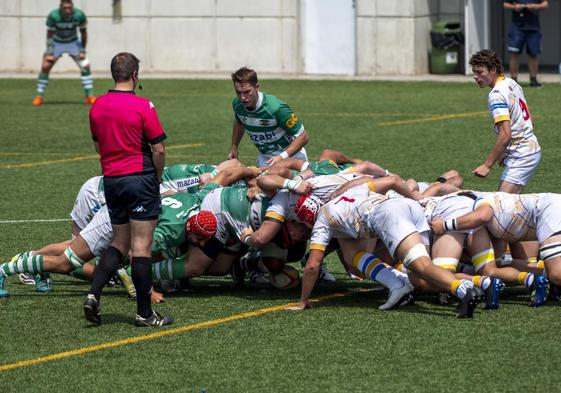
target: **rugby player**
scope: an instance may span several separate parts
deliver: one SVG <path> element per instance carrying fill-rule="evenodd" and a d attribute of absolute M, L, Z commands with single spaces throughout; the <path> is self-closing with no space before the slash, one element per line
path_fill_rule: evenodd
<path fill-rule="evenodd" d="M 68 53 L 78 66 L 81 74 L 81 82 L 86 96 L 85 103 L 88 105 L 94 104 L 96 98 L 93 94 L 93 81 L 90 68 L 90 62 L 86 55 L 87 33 L 87 19 L 85 13 L 74 6 L 72 0 L 61 0 L 58 8 L 49 13 L 46 24 L 47 26 L 47 45 L 46 50 L 43 56 L 41 70 L 38 77 L 36 95 L 32 102 L 33 106 L 39 106 L 43 104 L 43 98 L 49 79 L 49 74 L 52 68 L 57 61 L 64 53 Z M 77 29 L 81 30 L 78 38 Z"/>

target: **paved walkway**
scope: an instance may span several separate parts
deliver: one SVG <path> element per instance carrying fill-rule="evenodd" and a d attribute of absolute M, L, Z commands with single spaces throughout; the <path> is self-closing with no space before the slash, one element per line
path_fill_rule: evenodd
<path fill-rule="evenodd" d="M 318 75 L 284 74 L 259 72 L 259 77 L 263 80 L 271 79 L 292 80 L 335 80 L 380 81 L 441 81 L 464 82 L 472 82 L 472 76 L 457 74 L 441 75 L 425 74 L 406 76 L 401 75 L 365 76 Z M 141 72 L 141 79 L 199 79 L 230 80 L 230 73 L 190 73 L 168 72 Z M 36 79 L 38 73 L 32 72 L 23 72 L 19 73 L 11 72 L 0 72 L 0 79 L 7 78 Z M 555 73 L 545 73 L 539 75 L 538 79 L 542 82 L 552 83 L 561 81 L 560 75 Z M 73 79 L 79 76 L 77 69 L 75 72 L 52 72 L 50 77 L 65 79 Z M 111 77 L 108 72 L 93 72 L 94 78 L 103 78 L 110 79 Z M 522 73 L 518 79 L 524 83 L 530 80 L 527 73 Z"/>

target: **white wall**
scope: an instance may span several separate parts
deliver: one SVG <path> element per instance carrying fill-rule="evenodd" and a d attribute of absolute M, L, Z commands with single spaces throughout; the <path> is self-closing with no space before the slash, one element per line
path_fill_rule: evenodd
<path fill-rule="evenodd" d="M 142 72 L 229 73 L 243 65 L 248 65 L 261 72 L 296 74 L 303 73 L 305 63 L 301 29 L 300 0 L 122 0 L 122 18 L 119 23 L 112 20 L 112 0 L 74 0 L 75 6 L 84 10 L 88 18 L 88 52 L 94 71 L 108 71 L 110 60 L 118 51 L 131 51 L 141 59 Z M 432 23 L 441 16 L 459 16 L 462 0 L 356 0 L 356 67 L 358 75 L 412 75 L 428 72 L 429 32 Z M 59 5 L 59 0 L 0 0 L 0 71 L 37 72 L 45 49 L 46 15 Z M 77 67 L 66 57 L 60 61 L 53 71 L 73 71 Z"/>

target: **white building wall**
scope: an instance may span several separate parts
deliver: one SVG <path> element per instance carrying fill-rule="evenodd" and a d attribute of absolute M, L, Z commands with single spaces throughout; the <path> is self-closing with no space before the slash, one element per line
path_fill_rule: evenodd
<path fill-rule="evenodd" d="M 113 21 L 112 0 L 74 0 L 75 6 L 82 9 L 88 17 L 88 53 L 94 71 L 108 71 L 110 61 L 113 55 L 121 51 L 131 51 L 141 59 L 142 72 L 229 73 L 243 65 L 251 66 L 260 72 L 298 74 L 303 72 L 300 11 L 300 0 L 122 0 L 122 20 Z M 356 0 L 357 74 L 361 76 L 392 75 L 410 75 L 428 73 L 429 31 L 433 22 L 443 17 L 461 20 L 462 0 Z M 37 72 L 45 49 L 46 15 L 59 4 L 59 0 L 0 0 L 0 72 Z M 54 72 L 76 71 L 76 65 L 66 56 L 54 67 Z"/>

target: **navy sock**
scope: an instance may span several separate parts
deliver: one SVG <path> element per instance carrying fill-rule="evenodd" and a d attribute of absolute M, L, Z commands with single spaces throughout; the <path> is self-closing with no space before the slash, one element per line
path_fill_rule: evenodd
<path fill-rule="evenodd" d="M 152 286 L 152 273 L 151 269 L 152 261 L 150 257 L 133 257 L 131 261 L 132 273 L 132 280 L 136 289 L 137 299 L 137 314 L 144 318 L 146 318 L 152 315 L 151 300 L 150 293 Z"/>
<path fill-rule="evenodd" d="M 123 258 L 122 254 L 119 250 L 112 246 L 110 246 L 103 254 L 99 262 L 94 271 L 91 287 L 89 293 L 93 294 L 98 301 L 100 300 L 101 292 L 106 283 L 114 274 Z"/>

